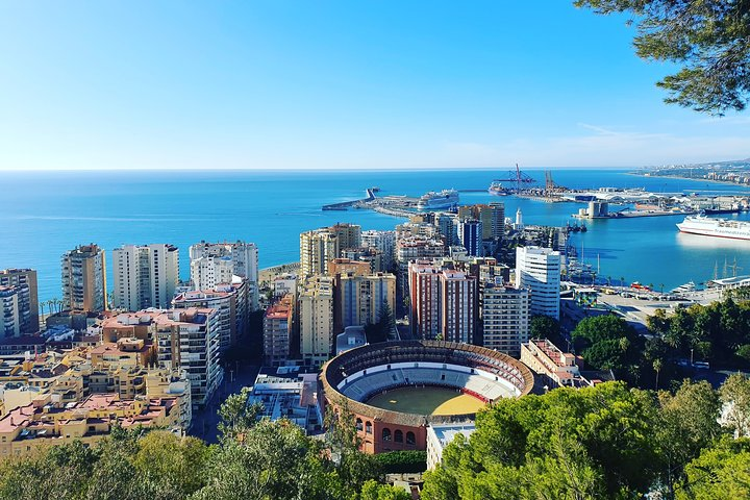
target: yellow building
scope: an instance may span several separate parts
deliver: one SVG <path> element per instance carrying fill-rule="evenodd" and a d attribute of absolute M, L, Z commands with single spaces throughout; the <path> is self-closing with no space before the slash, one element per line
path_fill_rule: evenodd
<path fill-rule="evenodd" d="M 179 426 L 179 402 L 177 398 L 142 398 L 126 400 L 115 394 L 101 394 L 93 395 L 77 403 L 65 404 L 57 395 L 47 394 L 36 398 L 29 404 L 14 409 L 0 419 L 0 457 L 23 454 L 42 447 L 69 443 L 75 440 L 81 440 L 85 445 L 90 445 L 108 435 L 115 425 L 125 428 L 138 426 L 167 428 L 175 432 L 183 432 Z"/>
<path fill-rule="evenodd" d="M 301 347 L 301 354 L 306 366 L 318 366 L 328 360 L 333 349 L 334 338 L 333 305 L 333 278 L 326 276 L 314 276 L 306 279 L 303 284 L 303 288 L 299 300 L 299 308 Z"/>

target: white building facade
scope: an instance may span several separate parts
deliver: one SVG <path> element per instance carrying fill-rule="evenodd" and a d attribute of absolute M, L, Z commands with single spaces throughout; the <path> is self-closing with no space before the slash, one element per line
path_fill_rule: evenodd
<path fill-rule="evenodd" d="M 532 246 L 516 248 L 516 288 L 530 290 L 531 299 L 530 310 L 531 315 L 544 315 L 559 319 L 560 315 L 561 256 L 559 252 L 548 248 Z"/>
<path fill-rule="evenodd" d="M 147 246 L 125 245 L 113 251 L 114 296 L 113 301 L 115 309 L 134 311 L 151 307 L 162 308 L 169 308 L 179 281 L 179 251 L 176 246 L 165 244 L 152 244 Z"/>

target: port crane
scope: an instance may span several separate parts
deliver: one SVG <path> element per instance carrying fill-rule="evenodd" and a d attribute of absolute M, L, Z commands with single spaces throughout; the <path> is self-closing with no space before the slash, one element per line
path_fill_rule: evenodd
<path fill-rule="evenodd" d="M 520 192 L 522 184 L 531 184 L 537 181 L 524 172 L 521 171 L 517 163 L 515 166 L 515 171 L 511 170 L 507 171 L 507 176 L 504 178 L 495 179 L 493 182 L 511 182 L 516 184 L 517 192 Z"/>

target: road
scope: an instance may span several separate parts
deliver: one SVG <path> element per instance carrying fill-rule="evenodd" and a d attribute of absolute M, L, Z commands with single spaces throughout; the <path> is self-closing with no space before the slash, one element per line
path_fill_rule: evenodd
<path fill-rule="evenodd" d="M 259 371 L 259 367 L 251 365 L 242 365 L 238 363 L 231 367 L 226 367 L 224 380 L 204 409 L 198 411 L 194 411 L 191 428 L 188 434 L 192 436 L 198 437 L 209 443 L 214 443 L 218 442 L 218 431 L 217 427 L 220 421 L 218 414 L 219 407 L 227 397 L 232 394 L 239 393 L 244 386 L 252 386 Z"/>

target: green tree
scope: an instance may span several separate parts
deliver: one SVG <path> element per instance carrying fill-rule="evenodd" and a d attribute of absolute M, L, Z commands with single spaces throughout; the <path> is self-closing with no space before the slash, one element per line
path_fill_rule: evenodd
<path fill-rule="evenodd" d="M 660 451 L 661 474 L 662 483 L 666 486 L 668 498 L 674 498 L 674 487 L 684 480 L 684 470 L 688 463 L 698 457 L 702 450 L 712 444 L 723 432 L 718 422 L 721 406 L 717 392 L 705 381 L 695 383 L 685 380 L 674 395 L 664 391 L 659 392 L 659 401 L 661 418 L 652 430 L 653 438 L 658 444 Z"/>
<path fill-rule="evenodd" d="M 210 456 L 210 451 L 203 441 L 192 437 L 178 437 L 171 433 L 164 431 L 153 431 L 138 441 L 138 450 L 133 458 L 132 462 L 138 472 L 139 480 L 149 487 L 151 498 L 168 499 L 178 500 L 184 498 L 198 490 L 204 485 L 204 477 L 203 470 Z"/>
<path fill-rule="evenodd" d="M 361 500 L 411 500 L 412 497 L 405 490 L 388 485 L 379 484 L 379 483 L 373 480 L 369 480 L 363 485 L 360 497 Z"/>
<path fill-rule="evenodd" d="M 738 373 L 729 376 L 720 389 L 720 396 L 721 400 L 725 405 L 726 410 L 724 417 L 727 425 L 734 431 L 737 436 L 750 437 L 750 379 L 742 374 Z"/>
<path fill-rule="evenodd" d="M 682 67 L 678 72 L 668 76 L 656 84 L 668 92 L 667 103 L 674 103 L 703 112 L 721 115 L 728 110 L 744 110 L 750 95 L 750 5 L 744 1 L 711 0 L 697 1 L 643 0 L 575 0 L 575 6 L 592 8 L 596 13 L 605 14 L 616 12 L 631 14 L 628 23 L 636 23 L 638 33 L 634 41 L 636 52 L 639 57 L 650 60 L 674 62 Z"/>
<path fill-rule="evenodd" d="M 231 395 L 223 402 L 218 411 L 221 421 L 218 425 L 219 430 L 223 439 L 235 439 L 242 434 L 248 431 L 257 421 L 263 411 L 263 407 L 261 403 L 248 404 L 251 389 L 245 386 L 239 393 Z"/>
<path fill-rule="evenodd" d="M 750 498 L 750 442 L 744 439 L 732 442 L 725 440 L 714 448 L 706 450 L 686 467 L 686 479 L 677 491 L 676 499 L 681 500 L 734 500 L 744 498 Z"/>
<path fill-rule="evenodd" d="M 566 349 L 565 341 L 561 335 L 560 330 L 560 322 L 551 317 L 543 315 L 532 316 L 530 323 L 530 334 L 531 338 L 540 339 L 548 339 L 557 346 L 562 349 Z"/>

